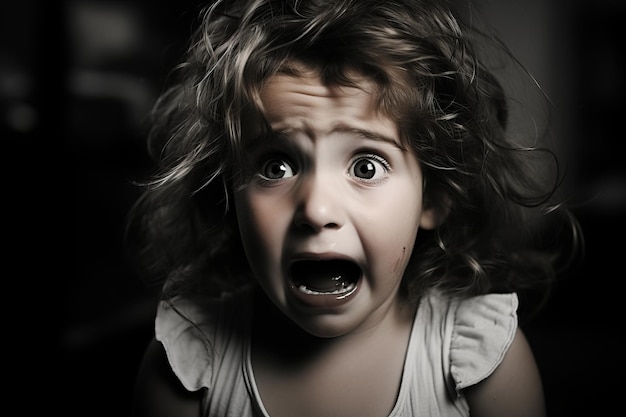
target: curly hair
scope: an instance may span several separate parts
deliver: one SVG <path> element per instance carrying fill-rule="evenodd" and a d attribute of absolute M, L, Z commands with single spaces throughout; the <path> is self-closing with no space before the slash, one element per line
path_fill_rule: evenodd
<path fill-rule="evenodd" d="M 239 236 L 234 208 L 230 204 L 248 123 L 265 124 L 256 99 L 265 80 L 278 73 L 297 73 L 296 61 L 317 72 L 326 85 L 353 86 L 355 72 L 372 80 L 377 87 L 375 97 L 382 112 L 398 124 L 402 145 L 416 154 L 425 178 L 425 203 L 441 205 L 448 213 L 446 220 L 437 230 L 418 233 L 413 259 L 403 281 L 404 289 L 415 296 L 432 287 L 454 295 L 473 295 L 494 292 L 536 290 L 543 294 L 555 276 L 559 262 L 567 256 L 562 231 L 573 231 L 570 239 L 577 240 L 576 222 L 566 209 L 552 200 L 562 179 L 555 154 L 535 145 L 517 144 L 507 132 L 508 97 L 495 76 L 479 58 L 474 42 L 490 42 L 489 35 L 463 24 L 443 2 L 432 0 L 251 0 L 217 1 L 204 9 L 184 62 L 175 69 L 176 78 L 155 104 L 149 146 L 158 167 L 132 212 L 136 257 L 148 276 L 158 281 L 170 280 L 170 295 L 180 291 L 219 291 L 249 282 L 251 275 Z"/>

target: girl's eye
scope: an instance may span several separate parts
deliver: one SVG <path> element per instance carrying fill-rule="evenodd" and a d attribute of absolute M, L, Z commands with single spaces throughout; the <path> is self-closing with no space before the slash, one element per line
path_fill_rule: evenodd
<path fill-rule="evenodd" d="M 384 179 L 389 172 L 390 166 L 388 162 L 383 158 L 377 155 L 371 155 L 359 156 L 353 160 L 349 169 L 349 174 L 359 180 L 372 181 L 376 181 Z"/>
<path fill-rule="evenodd" d="M 267 161 L 263 164 L 259 174 L 265 180 L 277 180 L 291 177 L 295 175 L 295 171 L 290 164 L 286 161 L 282 159 L 272 159 Z"/>

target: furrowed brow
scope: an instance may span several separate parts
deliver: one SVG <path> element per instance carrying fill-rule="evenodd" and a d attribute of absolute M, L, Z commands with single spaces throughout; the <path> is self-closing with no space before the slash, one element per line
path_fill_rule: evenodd
<path fill-rule="evenodd" d="M 353 127 L 339 126 L 332 131 L 341 133 L 354 135 L 370 140 L 385 142 L 390 144 L 401 149 L 405 149 L 404 148 L 401 143 L 398 142 L 395 138 L 375 132 L 368 130 Z"/>

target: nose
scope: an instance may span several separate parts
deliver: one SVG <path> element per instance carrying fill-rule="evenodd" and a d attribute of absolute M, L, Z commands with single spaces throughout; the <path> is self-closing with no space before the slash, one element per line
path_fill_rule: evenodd
<path fill-rule="evenodd" d="M 345 219 L 345 213 L 343 204 L 345 204 L 345 195 L 342 199 L 342 192 L 336 180 L 331 179 L 328 175 L 319 174 L 317 175 L 312 175 L 302 182 L 298 190 L 297 203 L 297 209 L 295 215 L 295 224 L 299 229 L 317 232 L 327 229 L 339 229 L 344 225 Z"/>

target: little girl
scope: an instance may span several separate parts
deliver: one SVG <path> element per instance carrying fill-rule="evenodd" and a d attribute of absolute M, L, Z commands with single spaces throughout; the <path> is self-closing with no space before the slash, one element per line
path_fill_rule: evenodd
<path fill-rule="evenodd" d="M 543 416 L 545 411 L 540 374 L 518 320 L 518 309 L 546 294 L 560 255 L 554 230 L 564 230 L 563 221 L 576 231 L 576 223 L 563 207 L 550 202 L 560 178 L 538 178 L 536 165 L 552 153 L 512 142 L 507 130 L 507 95 L 473 50 L 470 33 L 439 0 L 233 0 L 215 2 L 206 8 L 185 62 L 178 67 L 180 79 L 157 101 L 151 147 L 159 167 L 136 206 L 131 226 L 137 234 L 137 258 L 148 274 L 163 286 L 156 316 L 155 334 L 137 376 L 134 416 L 430 416 Z"/>

